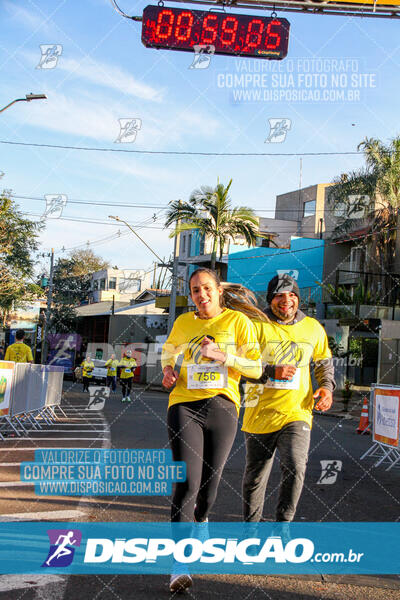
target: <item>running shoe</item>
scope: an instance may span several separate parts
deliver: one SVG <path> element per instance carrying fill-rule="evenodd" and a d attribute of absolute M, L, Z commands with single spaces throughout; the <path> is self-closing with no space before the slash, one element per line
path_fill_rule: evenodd
<path fill-rule="evenodd" d="M 181 593 L 192 586 L 193 582 L 186 565 L 178 563 L 174 563 L 172 574 L 171 573 L 169 588 L 171 593 Z"/>

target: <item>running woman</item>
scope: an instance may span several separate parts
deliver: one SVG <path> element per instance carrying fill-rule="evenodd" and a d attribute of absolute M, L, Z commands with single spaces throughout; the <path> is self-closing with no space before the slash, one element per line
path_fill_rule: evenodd
<path fill-rule="evenodd" d="M 131 392 L 133 378 L 135 369 L 137 365 L 136 360 L 132 357 L 132 353 L 130 350 L 126 350 L 122 359 L 119 363 L 120 369 L 121 367 L 120 379 L 122 390 L 122 402 L 131 402 L 130 394 Z"/>
<path fill-rule="evenodd" d="M 93 375 L 93 371 L 95 367 L 90 355 L 87 355 L 81 366 L 82 366 L 83 389 L 83 392 L 88 391 L 86 392 L 90 392 L 88 387 Z"/>
<path fill-rule="evenodd" d="M 176 320 L 162 351 L 163 385 L 169 389 L 176 384 L 170 395 L 167 417 L 169 438 L 174 461 L 185 461 L 187 477 L 186 482 L 178 482 L 175 486 L 171 509 L 171 522 L 206 522 L 215 500 L 220 479 L 236 434 L 240 403 L 239 384 L 241 375 L 259 378 L 262 371 L 259 347 L 254 326 L 248 316 L 265 320 L 265 315 L 255 307 L 255 297 L 246 289 L 239 285 L 221 284 L 217 274 L 210 269 L 200 268 L 193 273 L 189 281 L 190 294 L 197 310 L 180 315 Z M 192 585 L 192 580 L 184 564 L 175 563 L 170 581 L 170 592 L 182 591 Z M 179 354 L 184 354 L 180 373 L 174 368 Z"/>
<path fill-rule="evenodd" d="M 105 367 L 107 367 L 107 374 L 106 383 L 107 387 L 111 388 L 114 393 L 116 389 L 117 369 L 119 365 L 119 361 L 116 358 L 115 354 L 112 354 L 110 359 L 105 363 Z"/>

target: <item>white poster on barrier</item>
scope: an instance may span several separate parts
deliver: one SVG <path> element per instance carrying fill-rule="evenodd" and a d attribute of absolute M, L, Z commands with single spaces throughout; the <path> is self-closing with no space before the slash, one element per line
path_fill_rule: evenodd
<path fill-rule="evenodd" d="M 9 411 L 12 391 L 13 379 L 15 363 L 11 362 L 0 362 L 0 416 L 8 415 Z"/>
<path fill-rule="evenodd" d="M 374 396 L 374 439 L 379 442 L 394 446 L 398 446 L 399 440 L 399 416 L 400 394 L 400 390 L 390 389 L 380 389 L 376 388 Z"/>

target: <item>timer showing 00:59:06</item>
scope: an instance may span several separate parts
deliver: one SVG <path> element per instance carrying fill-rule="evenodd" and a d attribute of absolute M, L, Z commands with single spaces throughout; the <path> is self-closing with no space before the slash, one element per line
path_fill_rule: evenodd
<path fill-rule="evenodd" d="M 169 49 L 187 51 L 193 51 L 193 46 L 198 45 L 213 46 L 215 54 L 242 56 L 269 59 L 282 59 L 287 55 L 290 23 L 286 20 L 275 17 L 259 17 L 241 14 L 229 14 L 225 13 L 172 8 L 168 8 L 164 6 L 148 6 L 143 10 L 142 31 L 142 41 L 145 46 L 160 49 Z"/>

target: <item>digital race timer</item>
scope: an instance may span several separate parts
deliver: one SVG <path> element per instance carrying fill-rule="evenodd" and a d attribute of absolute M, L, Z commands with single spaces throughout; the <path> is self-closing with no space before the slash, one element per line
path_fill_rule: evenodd
<path fill-rule="evenodd" d="M 224 12 L 209 12 L 160 6 L 148 6 L 144 9 L 142 24 L 142 42 L 147 47 L 189 51 L 193 51 L 193 45 L 205 45 L 214 46 L 216 54 L 243 56 L 271 59 L 282 59 L 287 55 L 290 24 L 287 20 L 275 17 L 259 17 L 240 14 L 228 14 Z"/>

